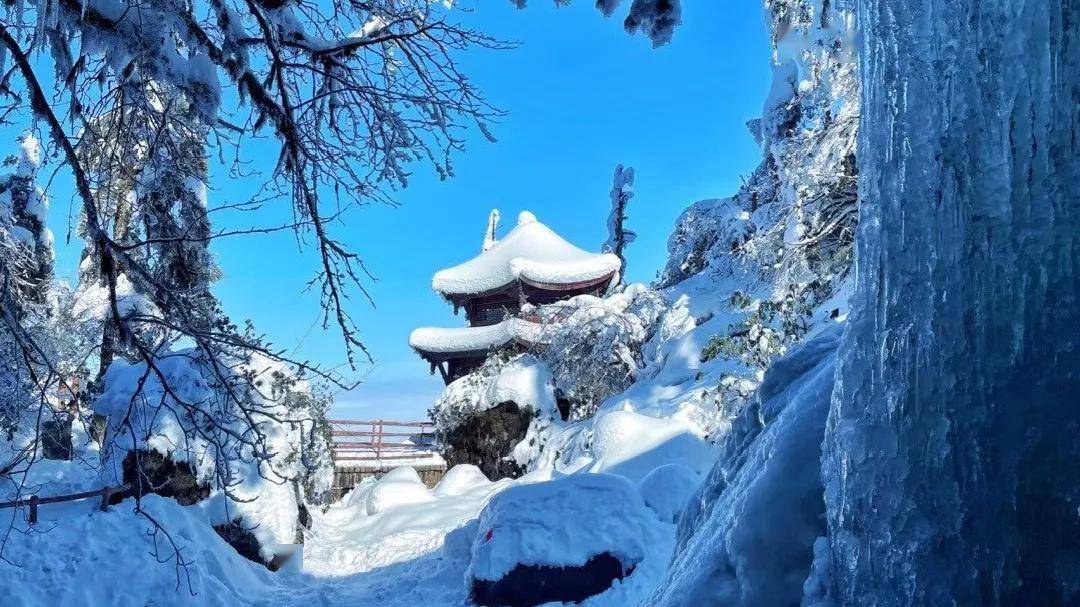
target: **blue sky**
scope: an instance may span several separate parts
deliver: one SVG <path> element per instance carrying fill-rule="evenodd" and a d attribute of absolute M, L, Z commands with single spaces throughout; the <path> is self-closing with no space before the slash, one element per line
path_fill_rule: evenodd
<path fill-rule="evenodd" d="M 550 0 L 533 0 L 527 10 L 515 10 L 507 0 L 487 0 L 461 20 L 492 35 L 521 43 L 515 50 L 473 50 L 459 56 L 464 71 L 507 116 L 492 128 L 499 142 L 490 144 L 476 131 L 467 136 L 467 150 L 455 158 L 455 178 L 442 182 L 423 165 L 417 165 L 410 186 L 398 194 L 399 207 L 372 205 L 355 210 L 333 229 L 363 258 L 379 280 L 370 286 L 375 308 L 356 295 L 350 308 L 377 363 L 355 372 L 365 380 L 357 390 L 337 395 L 337 414 L 347 417 L 422 418 L 443 384 L 407 346 L 408 333 L 417 325 L 458 326 L 465 321 L 429 288 L 431 276 L 438 269 L 464 261 L 478 252 L 490 208 L 502 210 L 504 232 L 511 228 L 518 212 L 527 209 L 577 246 L 596 251 L 605 238 L 612 170 L 618 162 L 635 168 L 638 176 L 629 221 L 639 237 L 629 250 L 628 279 L 649 282 L 666 260 L 666 239 L 680 211 L 696 200 L 730 194 L 761 157 L 744 124 L 758 115 L 768 86 L 770 53 L 759 0 L 684 1 L 684 22 L 669 45 L 653 50 L 644 36 L 626 36 L 620 18 L 606 19 L 586 0 L 556 9 Z M 277 344 L 327 366 L 342 364 L 345 356 L 339 333 L 317 327 L 317 296 L 303 291 L 315 270 L 315 257 L 302 253 L 294 235 L 282 234 L 221 240 L 213 246 L 225 275 L 215 290 L 233 319 L 249 318 Z M 57 236 L 59 276 L 73 277 L 81 244 L 63 242 L 69 215 L 69 187 L 54 184 L 50 223 Z M 239 199 L 249 193 L 253 180 L 231 177 L 220 170 L 211 176 L 213 205 Z M 272 145 L 248 155 L 255 167 L 272 170 Z"/>

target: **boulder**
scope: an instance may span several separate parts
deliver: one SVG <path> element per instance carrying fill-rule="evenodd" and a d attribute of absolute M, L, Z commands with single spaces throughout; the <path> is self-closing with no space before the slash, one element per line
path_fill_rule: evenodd
<path fill-rule="evenodd" d="M 608 590 L 614 582 L 632 574 L 646 554 L 645 546 L 653 535 L 651 531 L 658 523 L 633 484 L 624 478 L 607 474 L 577 474 L 551 481 L 513 486 L 495 495 L 480 514 L 471 548 L 471 559 L 467 575 L 473 602 L 484 607 L 528 607 L 554 602 L 577 602 Z"/>
<path fill-rule="evenodd" d="M 211 492 L 209 486 L 198 482 L 187 462 L 176 462 L 155 451 L 143 450 L 134 450 L 127 454 L 122 463 L 124 483 L 130 487 L 130 495 L 140 496 L 150 493 L 174 499 L 183 506 L 191 505 L 207 498 Z"/>
<path fill-rule="evenodd" d="M 513 401 L 505 401 L 489 409 L 475 413 L 463 423 L 450 431 L 442 438 L 445 445 L 443 456 L 450 468 L 459 464 L 471 464 L 477 466 L 489 479 L 518 478 L 524 471 L 509 455 L 515 446 L 524 439 L 534 414 L 531 408 L 521 407 Z"/>

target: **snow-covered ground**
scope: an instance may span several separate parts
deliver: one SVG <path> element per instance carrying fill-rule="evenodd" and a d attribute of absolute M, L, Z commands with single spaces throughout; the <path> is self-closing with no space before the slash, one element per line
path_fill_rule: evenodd
<path fill-rule="evenodd" d="M 511 487 L 530 487 L 529 496 L 550 496 L 548 503 L 564 507 L 536 509 L 529 532 L 535 538 L 560 538 L 554 557 L 581 561 L 590 556 L 576 537 L 593 527 L 584 503 L 613 482 L 622 503 L 607 504 L 607 527 L 591 530 L 591 542 L 633 551 L 634 573 L 607 591 L 584 602 L 589 607 L 610 607 L 635 604 L 655 586 L 670 560 L 676 534 L 670 510 L 683 506 L 665 503 L 689 499 L 685 476 L 696 486 L 700 476 L 684 467 L 670 479 L 638 483 L 641 442 L 638 446 L 604 450 L 605 460 L 586 467 L 596 472 L 626 470 L 634 473 L 623 476 L 602 475 L 583 489 L 567 481 L 594 475 L 585 469 L 569 478 L 548 468 L 514 480 L 489 481 L 473 466 L 452 468 L 440 484 L 429 491 L 411 468 L 400 468 L 377 481 L 367 480 L 324 512 L 314 511 L 299 567 L 292 565 L 274 573 L 239 556 L 212 530 L 213 501 L 183 508 L 172 500 L 149 495 L 143 502 L 145 513 L 135 513 L 132 498 L 104 513 L 96 511 L 97 500 L 42 506 L 40 523 L 31 531 L 17 510 L 2 511 L 17 516 L 4 553 L 9 562 L 0 565 L 0 587 L 11 589 L 4 604 L 19 605 L 73 604 L 102 605 L 341 605 L 391 607 L 468 605 L 469 588 L 466 577 L 477 551 L 478 517 L 492 498 Z M 93 485 L 94 471 L 79 462 L 47 462 L 37 490 L 47 496 Z M 624 410 L 611 413 L 609 441 L 617 438 L 642 439 L 642 421 Z M 504 569 L 516 558 L 517 543 L 500 553 Z M 667 443 L 673 434 L 660 426 L 654 444 Z M 188 566 L 176 567 L 174 542 Z M 626 524 L 624 538 L 607 532 Z M 633 520 L 615 520 L 627 512 Z"/>

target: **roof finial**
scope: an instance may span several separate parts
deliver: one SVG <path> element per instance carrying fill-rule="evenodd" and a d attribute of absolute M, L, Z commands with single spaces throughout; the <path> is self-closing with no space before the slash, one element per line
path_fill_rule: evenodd
<path fill-rule="evenodd" d="M 521 211 L 518 216 L 518 225 L 523 225 L 531 223 L 536 223 L 537 219 L 535 215 L 529 211 Z"/>
<path fill-rule="evenodd" d="M 488 224 L 482 248 L 482 251 L 486 251 L 492 248 L 497 243 L 496 232 L 501 214 L 497 208 L 493 208 L 489 214 Z"/>

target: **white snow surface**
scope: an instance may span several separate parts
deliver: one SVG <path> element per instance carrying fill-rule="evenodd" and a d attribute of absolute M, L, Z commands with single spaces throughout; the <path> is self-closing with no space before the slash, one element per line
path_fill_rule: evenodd
<path fill-rule="evenodd" d="M 501 239 L 479 255 L 459 265 L 439 271 L 433 277 L 432 286 L 434 290 L 445 295 L 482 293 L 502 288 L 519 279 L 543 284 L 565 284 L 598 280 L 610 275 L 619 269 L 621 263 L 616 255 L 589 253 L 569 243 L 545 225 L 536 220 L 532 213 L 525 211 L 519 215 L 517 226 Z"/>
<path fill-rule="evenodd" d="M 487 485 L 491 482 L 477 466 L 469 464 L 458 464 L 447 471 L 442 479 L 434 489 L 434 494 L 439 497 L 460 495 L 474 488 Z"/>
<path fill-rule="evenodd" d="M 410 504 L 419 504 L 432 501 L 434 499 L 430 491 L 423 484 L 412 468 L 400 468 L 397 470 L 410 470 L 415 478 L 392 477 L 388 474 L 373 485 L 367 495 L 365 502 L 365 510 L 368 515 L 374 515 L 392 508 Z"/>
<path fill-rule="evenodd" d="M 702 476 L 682 464 L 672 463 L 661 465 L 650 472 L 639 482 L 639 490 L 646 504 L 663 521 L 674 523 L 678 522 L 679 516 L 693 494 L 701 483 Z"/>
<path fill-rule="evenodd" d="M 517 318 L 509 318 L 497 324 L 486 326 L 445 328 L 423 327 L 415 329 L 410 335 L 409 344 L 413 349 L 435 353 L 445 353 L 495 349 L 504 345 L 515 339 L 527 340 L 538 332 L 538 327 L 529 321 Z"/>

